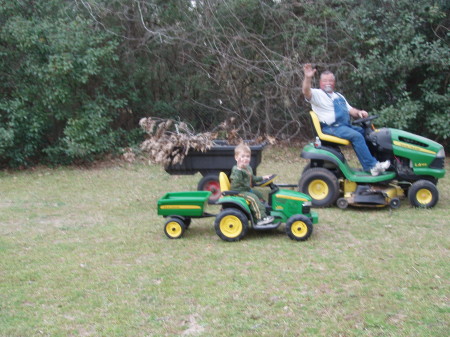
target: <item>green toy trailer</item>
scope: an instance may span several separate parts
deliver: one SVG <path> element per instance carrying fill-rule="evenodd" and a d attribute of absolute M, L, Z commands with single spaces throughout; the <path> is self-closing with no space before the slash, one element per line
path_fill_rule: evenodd
<path fill-rule="evenodd" d="M 210 191 L 194 191 L 192 192 L 170 192 L 165 194 L 162 198 L 158 200 L 158 215 L 160 215 L 168 218 L 164 226 L 164 231 L 167 237 L 174 239 L 180 238 L 191 223 L 191 218 L 201 218 L 215 216 L 212 214 L 207 213 L 204 211 L 211 193 Z"/>

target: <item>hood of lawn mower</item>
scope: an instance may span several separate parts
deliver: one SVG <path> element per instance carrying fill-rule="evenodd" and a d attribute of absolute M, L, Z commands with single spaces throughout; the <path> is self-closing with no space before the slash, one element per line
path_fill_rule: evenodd
<path fill-rule="evenodd" d="M 392 165 L 396 168 L 399 178 L 409 180 L 416 180 L 420 177 L 428 176 L 435 179 L 442 178 L 445 174 L 445 152 L 443 146 L 436 142 L 421 136 L 416 135 L 412 133 L 392 128 L 382 128 L 380 129 L 367 129 L 366 139 L 372 152 L 379 161 L 390 160 Z"/>

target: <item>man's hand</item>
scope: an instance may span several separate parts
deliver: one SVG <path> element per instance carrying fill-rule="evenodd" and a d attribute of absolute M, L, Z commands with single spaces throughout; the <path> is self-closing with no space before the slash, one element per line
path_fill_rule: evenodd
<path fill-rule="evenodd" d="M 360 110 L 355 108 L 353 108 L 348 112 L 355 118 L 367 118 L 369 116 L 368 112 L 364 110 Z"/>
<path fill-rule="evenodd" d="M 360 110 L 358 114 L 360 118 L 367 118 L 369 114 L 368 113 L 368 112 L 364 110 Z"/>
<path fill-rule="evenodd" d="M 309 63 L 308 63 L 303 66 L 303 69 L 305 77 L 310 78 L 314 77 L 315 73 L 316 73 L 316 69 L 313 69 L 311 64 Z"/>

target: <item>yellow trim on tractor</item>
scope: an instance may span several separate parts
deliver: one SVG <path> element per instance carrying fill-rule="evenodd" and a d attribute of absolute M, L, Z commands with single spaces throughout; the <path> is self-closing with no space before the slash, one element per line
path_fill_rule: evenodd
<path fill-rule="evenodd" d="M 436 152 L 430 150 L 424 149 L 420 147 L 406 143 L 394 140 L 393 143 L 394 145 L 412 150 L 426 153 L 436 155 Z"/>
<path fill-rule="evenodd" d="M 296 197 L 284 195 L 276 195 L 276 198 L 283 199 L 287 199 L 291 200 L 302 201 L 306 202 L 309 201 L 308 199 Z"/>

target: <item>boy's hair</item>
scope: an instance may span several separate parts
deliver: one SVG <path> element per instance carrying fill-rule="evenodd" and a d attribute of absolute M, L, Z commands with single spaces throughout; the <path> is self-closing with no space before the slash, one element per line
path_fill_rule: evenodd
<path fill-rule="evenodd" d="M 247 153 L 251 153 L 251 150 L 249 146 L 244 143 L 240 143 L 240 144 L 236 146 L 234 152 L 235 156 L 239 155 L 239 154 L 244 152 Z"/>

